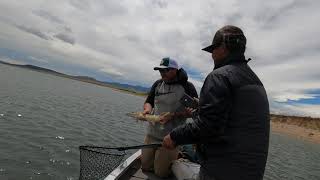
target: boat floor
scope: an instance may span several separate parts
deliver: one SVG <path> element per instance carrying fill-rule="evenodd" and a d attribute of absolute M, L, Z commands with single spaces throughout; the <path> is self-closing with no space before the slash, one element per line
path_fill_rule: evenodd
<path fill-rule="evenodd" d="M 140 158 L 138 158 L 130 167 L 119 179 L 120 180 L 156 180 L 176 180 L 176 178 L 172 175 L 171 177 L 167 178 L 161 178 L 155 175 L 154 173 L 150 172 L 146 172 L 141 170 L 141 165 Z"/>

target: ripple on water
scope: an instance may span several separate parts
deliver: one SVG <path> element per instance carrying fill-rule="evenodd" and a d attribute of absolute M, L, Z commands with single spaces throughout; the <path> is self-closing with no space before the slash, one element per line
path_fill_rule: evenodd
<path fill-rule="evenodd" d="M 50 157 L 49 161 L 51 164 L 56 165 L 63 165 L 61 166 L 67 165 L 68 166 L 72 164 L 68 161 L 64 160 L 59 160 L 51 158 Z"/>
<path fill-rule="evenodd" d="M 271 134 L 270 144 L 268 158 L 265 174 L 265 180 L 280 179 L 291 179 L 312 180 L 316 180 L 320 179 L 319 166 L 320 160 L 319 151 L 320 153 L 320 148 L 318 144 L 313 144 L 299 140 L 294 139 L 289 137 L 277 134 Z"/>
<path fill-rule="evenodd" d="M 62 136 L 56 136 L 55 138 L 58 139 L 63 140 L 66 139 Z"/>

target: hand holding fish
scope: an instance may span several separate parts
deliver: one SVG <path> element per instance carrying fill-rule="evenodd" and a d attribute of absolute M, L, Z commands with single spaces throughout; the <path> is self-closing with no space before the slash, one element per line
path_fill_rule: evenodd
<path fill-rule="evenodd" d="M 164 124 L 173 119 L 174 117 L 174 113 L 169 113 L 171 112 L 167 113 L 169 112 L 163 112 L 165 113 L 161 113 L 159 119 L 161 120 L 159 122 L 162 124 Z"/>
<path fill-rule="evenodd" d="M 169 112 L 163 113 L 160 115 L 156 115 L 144 114 L 144 112 L 130 112 L 132 113 L 127 113 L 127 115 L 134 118 L 142 121 L 146 121 L 150 122 L 154 124 L 155 123 L 159 123 L 161 119 L 161 116 L 165 117 L 169 114 L 171 113 Z M 167 122 L 166 120 L 165 122 Z"/>
<path fill-rule="evenodd" d="M 142 115 L 151 114 L 152 110 L 152 108 L 151 104 L 147 103 L 145 103 L 144 106 L 144 111 L 142 113 L 144 114 Z"/>

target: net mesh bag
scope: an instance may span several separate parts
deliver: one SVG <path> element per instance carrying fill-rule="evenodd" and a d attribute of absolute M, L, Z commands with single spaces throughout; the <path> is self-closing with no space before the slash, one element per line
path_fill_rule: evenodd
<path fill-rule="evenodd" d="M 105 147 L 84 146 L 80 146 L 79 148 L 80 152 L 80 175 L 79 179 L 82 180 L 99 180 L 104 178 L 108 175 L 118 166 L 119 166 L 125 155 L 125 151 L 119 151 L 118 149 Z"/>

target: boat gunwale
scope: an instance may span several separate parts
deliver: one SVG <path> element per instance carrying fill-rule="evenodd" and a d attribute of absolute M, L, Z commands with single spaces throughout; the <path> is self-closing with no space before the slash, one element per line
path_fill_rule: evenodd
<path fill-rule="evenodd" d="M 139 150 L 134 153 L 134 154 L 129 157 L 116 168 L 106 177 L 105 176 L 104 180 L 116 180 L 122 176 L 130 167 L 134 162 L 140 158 L 141 154 L 141 150 Z"/>

